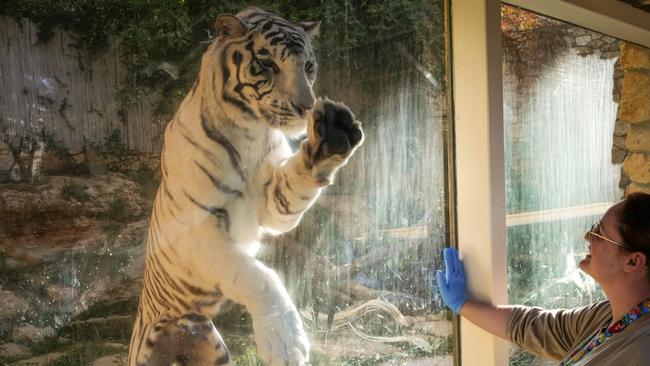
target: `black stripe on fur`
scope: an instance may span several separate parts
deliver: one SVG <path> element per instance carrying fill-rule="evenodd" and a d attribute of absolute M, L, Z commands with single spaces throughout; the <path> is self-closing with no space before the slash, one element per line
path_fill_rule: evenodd
<path fill-rule="evenodd" d="M 233 195 L 238 198 L 243 198 L 243 193 L 239 190 L 232 188 L 227 185 L 222 183 L 221 180 L 209 172 L 210 171 L 197 161 L 193 161 L 199 168 L 208 178 L 213 184 L 216 188 L 225 194 L 229 195 Z"/>
<path fill-rule="evenodd" d="M 230 228 L 230 222 L 229 215 L 228 211 L 224 208 L 220 207 L 208 206 L 203 204 L 199 202 L 185 191 L 184 192 L 185 196 L 195 205 L 205 211 L 208 212 L 217 218 L 219 222 L 223 224 L 225 230 L 228 232 Z"/>
<path fill-rule="evenodd" d="M 240 165 L 240 161 L 241 159 L 239 153 L 229 140 L 222 134 L 218 130 L 214 128 L 208 119 L 205 113 L 201 113 L 201 121 L 202 127 L 207 137 L 216 143 L 222 146 L 226 151 L 229 157 L 231 163 L 233 167 L 243 181 L 247 181 L 246 180 L 244 173 Z"/>

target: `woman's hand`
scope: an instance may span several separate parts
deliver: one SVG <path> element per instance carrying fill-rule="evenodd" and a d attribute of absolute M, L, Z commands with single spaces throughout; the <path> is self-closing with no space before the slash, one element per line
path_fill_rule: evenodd
<path fill-rule="evenodd" d="M 456 248 L 445 248 L 443 252 L 444 262 L 445 260 L 446 273 L 439 270 L 436 271 L 436 277 L 441 296 L 444 303 L 458 315 L 462 307 L 468 299 L 465 293 L 466 283 L 465 274 L 462 261 L 459 258 Z"/>

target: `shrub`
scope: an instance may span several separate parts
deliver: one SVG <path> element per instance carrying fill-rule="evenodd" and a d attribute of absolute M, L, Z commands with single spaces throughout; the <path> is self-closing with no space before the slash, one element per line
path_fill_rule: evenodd
<path fill-rule="evenodd" d="M 110 202 L 104 214 L 105 219 L 110 222 L 124 223 L 129 222 L 133 218 L 134 214 L 131 208 L 126 199 L 122 196 L 117 196 L 114 200 Z"/>
<path fill-rule="evenodd" d="M 75 200 L 81 202 L 87 201 L 91 198 L 90 194 L 86 192 L 87 186 L 82 184 L 80 184 L 74 181 L 67 181 L 67 179 L 61 189 L 61 197 L 67 201 L 71 200 Z"/>

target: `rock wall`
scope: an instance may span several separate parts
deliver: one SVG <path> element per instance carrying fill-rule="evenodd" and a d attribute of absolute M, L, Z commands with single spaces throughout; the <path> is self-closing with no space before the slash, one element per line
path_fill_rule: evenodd
<path fill-rule="evenodd" d="M 520 79 L 519 85 L 521 93 L 526 93 L 529 86 L 541 75 L 548 72 L 549 68 L 555 64 L 558 57 L 568 50 L 571 50 L 582 56 L 586 56 L 594 54 L 603 59 L 612 59 L 620 56 L 619 41 L 615 38 L 548 18 L 537 17 L 535 23 L 528 28 L 518 28 L 502 24 L 502 37 L 504 53 L 504 63 L 512 67 L 514 72 Z M 613 100 L 617 102 L 620 91 L 620 84 L 613 89 Z M 622 75 L 617 62 L 617 71 L 613 77 L 620 82 Z M 512 22 L 519 24 L 520 20 L 513 20 Z"/>
<path fill-rule="evenodd" d="M 650 193 L 650 49 L 627 42 L 621 42 L 621 66 L 624 72 L 617 124 L 615 131 L 615 143 L 614 150 L 620 150 L 625 155 L 621 180 L 621 185 L 626 194 L 634 192 L 640 192 Z"/>
<path fill-rule="evenodd" d="M 156 97 L 147 95 L 128 107 L 119 104 L 116 93 L 122 84 L 125 72 L 120 62 L 120 47 L 112 46 L 108 52 L 90 61 L 80 59 L 72 46 L 76 43 L 71 34 L 57 29 L 50 41 L 44 42 L 39 40 L 37 26 L 25 18 L 20 25 L 7 16 L 0 16 L 0 48 L 2 52 L 0 59 L 0 89 L 2 93 L 0 100 L 0 126 L 17 135 L 34 135 L 44 130 L 73 151 L 79 151 L 89 142 L 101 142 L 116 129 L 121 130 L 121 139 L 129 149 L 145 152 L 160 152 L 161 134 L 167 121 L 157 121 L 152 118 Z"/>
<path fill-rule="evenodd" d="M 64 148 L 73 155 L 83 154 L 89 147 L 105 144 L 107 140 L 117 140 L 129 152 L 157 156 L 160 151 L 162 135 L 166 122 L 154 118 L 154 110 L 157 97 L 152 95 L 141 97 L 138 101 L 125 106 L 118 102 L 117 93 L 122 85 L 125 72 L 121 64 L 119 47 L 113 45 L 106 53 L 91 60 L 81 59 L 74 47 L 74 39 L 69 33 L 56 29 L 51 40 L 43 42 L 38 39 L 38 30 L 34 23 L 25 19 L 20 24 L 5 16 L 0 16 L 0 152 L 0 183 L 6 181 L 27 181 L 38 174 L 42 167 L 40 161 L 46 151 L 54 145 Z M 83 159 L 91 160 L 85 153 Z"/>
<path fill-rule="evenodd" d="M 537 28 L 520 31 L 504 31 L 503 40 L 506 52 L 503 60 L 513 66 L 520 80 L 520 93 L 526 94 L 526 88 L 534 83 L 541 73 L 547 70 L 539 65 L 552 65 L 560 50 L 568 48 L 574 49 L 582 56 L 596 54 L 605 59 L 618 58 L 615 67 L 612 100 L 619 103 L 619 110 L 615 125 L 611 157 L 613 164 L 623 164 L 619 186 L 627 194 L 640 191 L 650 193 L 650 49 L 631 43 L 622 41 L 587 30 L 551 20 L 547 20 Z"/>
<path fill-rule="evenodd" d="M 151 193 L 143 191 L 144 186 L 117 172 L 97 175 L 80 177 L 66 176 L 47 176 L 35 183 L 23 183 L 0 186 L 0 366 L 20 360 L 24 364 L 46 365 L 42 358 L 68 357 L 56 364 L 82 364 L 107 354 L 125 354 L 142 281 L 146 234 L 148 226 L 147 216 L 151 209 Z M 107 346 L 111 342 L 120 342 L 117 347 Z"/>

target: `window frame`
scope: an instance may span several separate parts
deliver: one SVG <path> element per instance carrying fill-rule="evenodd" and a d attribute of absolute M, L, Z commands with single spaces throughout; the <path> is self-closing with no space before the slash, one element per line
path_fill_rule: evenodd
<path fill-rule="evenodd" d="M 453 146 L 455 190 L 449 199 L 456 202 L 450 230 L 450 245 L 459 247 L 467 273 L 469 294 L 473 298 L 497 304 L 507 304 L 507 266 L 503 110 L 502 55 L 500 20 L 500 1 L 478 0 L 450 0 L 450 72 L 452 100 Z M 588 0 L 507 0 L 503 2 L 650 48 L 650 14 L 617 0 L 600 0 L 596 2 Z M 509 365 L 508 343 L 482 330 L 466 320 L 454 316 L 456 349 L 453 365 L 483 365 L 488 366 Z"/>

